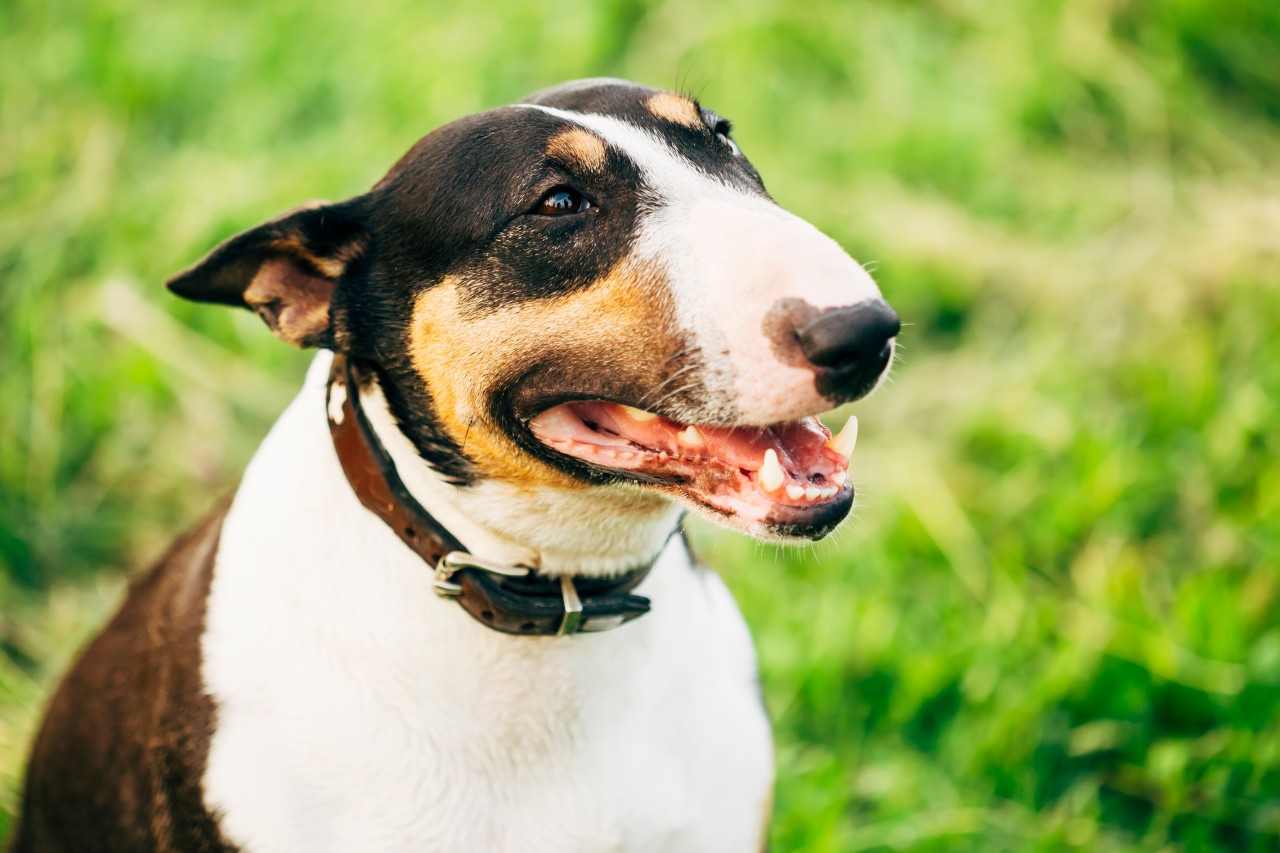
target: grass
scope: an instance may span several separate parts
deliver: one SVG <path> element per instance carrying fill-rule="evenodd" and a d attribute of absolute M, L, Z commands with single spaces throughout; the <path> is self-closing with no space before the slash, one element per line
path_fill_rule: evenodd
<path fill-rule="evenodd" d="M 307 357 L 276 344 L 250 315 L 176 303 L 158 284 L 225 236 L 308 198 L 356 195 L 421 134 L 445 121 L 568 78 L 608 73 L 693 92 L 727 116 L 776 197 L 872 264 L 886 294 L 908 323 L 894 383 L 854 410 L 862 417 L 858 519 L 828 543 L 779 551 L 699 526 L 700 548 L 731 584 L 756 634 L 780 757 L 774 849 L 816 851 L 1261 851 L 1280 847 L 1280 465 L 1280 6 L 1267 2 L 922 2 L 520 3 L 441 9 L 405 2 L 142 5 L 131 0 L 0 0 L 0 509 L 0 837 L 4 836 L 38 709 L 71 653 L 112 610 L 124 578 L 227 489 L 300 378 Z"/>

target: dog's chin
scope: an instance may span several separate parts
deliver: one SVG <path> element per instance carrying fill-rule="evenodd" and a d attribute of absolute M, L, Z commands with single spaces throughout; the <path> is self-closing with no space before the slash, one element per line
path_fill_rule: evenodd
<path fill-rule="evenodd" d="M 850 439 L 836 439 L 815 416 L 765 427 L 728 427 L 677 423 L 650 412 L 611 402 L 579 401 L 552 406 L 529 421 L 528 430 L 540 445 L 552 452 L 550 460 L 569 470 L 631 482 L 666 493 L 720 523 L 761 538 L 775 540 L 815 540 L 827 535 L 849 514 L 855 496 L 848 475 Z"/>
<path fill-rule="evenodd" d="M 763 521 L 749 521 L 735 514 L 719 511 L 704 503 L 684 495 L 677 496 L 696 512 L 713 521 L 731 529 L 740 531 L 760 540 L 782 543 L 820 540 L 831 533 L 846 519 L 855 503 L 855 496 L 852 488 L 846 488 L 832 500 L 824 502 L 821 506 L 793 511 L 783 510 Z"/>

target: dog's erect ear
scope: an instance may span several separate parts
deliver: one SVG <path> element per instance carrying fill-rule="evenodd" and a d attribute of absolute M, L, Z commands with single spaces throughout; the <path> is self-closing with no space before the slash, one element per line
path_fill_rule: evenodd
<path fill-rule="evenodd" d="M 225 241 L 202 260 L 166 282 L 170 290 L 183 298 L 250 308 L 262 318 L 278 338 L 300 347 L 333 347 L 330 325 L 330 302 L 336 285 L 351 263 L 363 254 L 369 238 L 350 204 L 333 205 L 313 201 Z"/>

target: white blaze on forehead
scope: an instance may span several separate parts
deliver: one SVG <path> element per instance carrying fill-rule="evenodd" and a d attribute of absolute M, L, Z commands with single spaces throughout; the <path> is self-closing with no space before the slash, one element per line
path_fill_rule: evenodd
<path fill-rule="evenodd" d="M 655 197 L 664 201 L 677 200 L 680 196 L 704 192 L 713 187 L 725 192 L 728 188 L 725 183 L 698 169 L 689 161 L 681 156 L 664 140 L 656 134 L 613 116 L 570 111 L 538 105 L 516 105 L 528 109 L 534 109 L 577 124 L 597 134 L 612 146 L 625 153 L 640 169 L 646 180 L 646 187 Z M 735 195 L 747 197 L 744 193 L 734 191 Z"/>
<path fill-rule="evenodd" d="M 636 257 L 660 263 L 667 272 L 681 324 L 696 336 L 707 371 L 706 385 L 721 392 L 730 405 L 708 416 L 732 418 L 742 423 L 767 424 L 815 413 L 831 405 L 817 391 L 812 370 L 783 363 L 764 327 L 769 312 L 783 299 L 801 300 L 818 310 L 880 298 L 880 292 L 868 273 L 829 237 L 761 195 L 746 190 L 698 167 L 656 134 L 613 116 L 566 111 L 537 105 L 523 105 L 575 123 L 595 133 L 632 160 L 644 176 L 644 201 L 637 228 Z"/>

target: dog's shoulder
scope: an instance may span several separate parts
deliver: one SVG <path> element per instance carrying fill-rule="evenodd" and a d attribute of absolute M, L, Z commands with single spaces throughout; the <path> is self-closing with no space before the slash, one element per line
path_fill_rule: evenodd
<path fill-rule="evenodd" d="M 126 601 L 105 630 L 85 649 L 55 695 L 33 749 L 20 824 L 14 840 L 14 851 L 85 850 L 98 849 L 218 851 L 232 849 L 221 840 L 215 820 L 205 809 L 200 788 L 215 712 L 200 680 L 200 647 L 207 598 L 220 531 L 231 502 L 227 497 L 193 530 L 177 541 L 153 569 L 133 584 Z"/>

